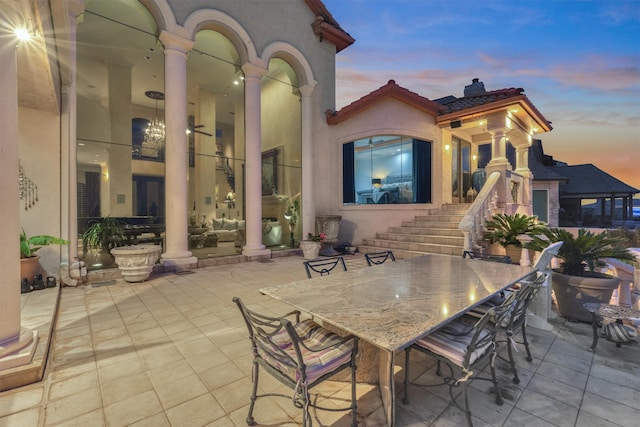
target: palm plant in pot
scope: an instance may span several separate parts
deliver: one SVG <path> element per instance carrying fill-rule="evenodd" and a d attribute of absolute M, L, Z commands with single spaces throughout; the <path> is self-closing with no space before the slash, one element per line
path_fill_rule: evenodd
<path fill-rule="evenodd" d="M 20 247 L 21 269 L 21 277 L 30 280 L 32 280 L 38 265 L 39 256 L 35 253 L 43 247 L 53 244 L 65 245 L 70 243 L 67 240 L 49 235 L 38 235 L 28 237 L 23 229 L 20 234 Z"/>
<path fill-rule="evenodd" d="M 82 234 L 83 248 L 85 256 L 85 261 L 89 269 L 93 268 L 108 267 L 115 265 L 115 261 L 110 252 L 113 248 L 125 245 L 126 241 L 123 224 L 115 218 L 107 216 L 99 220 L 92 220 L 88 225 L 87 230 Z M 95 258 L 90 261 L 86 258 Z"/>
<path fill-rule="evenodd" d="M 497 244 L 504 248 L 505 254 L 510 256 L 512 260 L 520 259 L 520 254 L 522 245 L 518 238 L 519 236 L 524 235 L 533 236 L 540 233 L 547 228 L 545 223 L 541 221 L 535 216 L 530 216 L 517 213 L 513 215 L 501 213 L 495 215 L 485 223 L 485 230 L 483 234 L 483 239 L 488 241 L 492 244 Z"/>
<path fill-rule="evenodd" d="M 612 236 L 606 231 L 597 234 L 581 228 L 576 235 L 566 230 L 557 228 L 549 228 L 542 231 L 541 236 L 534 236 L 526 246 L 530 249 L 540 251 L 550 244 L 560 241 L 564 242 L 558 253 L 557 258 L 561 261 L 559 269 L 554 270 L 552 280 L 553 288 L 561 315 L 571 319 L 587 322 L 591 322 L 592 318 L 590 313 L 583 307 L 584 303 L 591 302 L 608 303 L 614 290 L 621 281 L 617 278 L 595 270 L 605 264 L 604 259 L 611 258 L 623 261 L 634 261 L 636 257 L 632 253 L 622 246 L 622 239 Z"/>

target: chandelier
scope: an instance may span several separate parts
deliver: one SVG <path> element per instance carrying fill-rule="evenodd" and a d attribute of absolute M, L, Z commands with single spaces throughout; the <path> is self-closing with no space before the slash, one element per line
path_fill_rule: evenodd
<path fill-rule="evenodd" d="M 38 188 L 36 184 L 24 174 L 23 168 L 19 163 L 19 194 L 20 200 L 25 199 L 25 210 L 27 210 L 35 204 L 38 200 Z"/>
<path fill-rule="evenodd" d="M 148 157 L 159 157 L 160 152 L 165 143 L 165 125 L 163 121 L 158 118 L 158 100 L 164 100 L 164 93 L 156 91 L 146 91 L 145 94 L 148 98 L 155 100 L 156 107 L 155 116 L 151 121 L 147 129 L 146 129 L 142 144 L 142 148 L 141 155 Z"/>

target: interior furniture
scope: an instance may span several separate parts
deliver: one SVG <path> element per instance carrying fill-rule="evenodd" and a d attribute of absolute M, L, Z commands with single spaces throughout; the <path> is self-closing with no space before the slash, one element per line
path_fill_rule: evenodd
<path fill-rule="evenodd" d="M 395 426 L 395 399 L 394 368 L 396 352 L 403 350 L 427 334 L 433 331 L 524 278 L 534 272 L 530 267 L 465 259 L 461 257 L 435 254 L 426 255 L 386 263 L 374 269 L 356 269 L 337 274 L 301 280 L 278 286 L 259 289 L 261 293 L 285 302 L 310 315 L 315 319 L 343 331 L 347 331 L 379 349 L 379 359 L 377 365 L 379 387 L 388 426 Z"/>
<path fill-rule="evenodd" d="M 303 426 L 312 426 L 309 407 L 335 411 L 351 410 L 352 419 L 351 426 L 356 427 L 356 356 L 358 349 L 358 338 L 351 336 L 342 337 L 325 329 L 310 319 L 300 321 L 300 311 L 293 311 L 278 317 L 267 316 L 248 309 L 238 297 L 234 297 L 233 301 L 238 307 L 247 326 L 253 359 L 252 376 L 253 385 L 248 415 L 246 421 L 248 425 L 256 425 L 253 413 L 255 403 L 260 397 L 275 396 L 287 397 L 292 400 L 294 405 L 303 410 Z M 351 369 L 351 405 L 347 408 L 333 408 L 319 407 L 311 402 L 309 390 L 318 384 L 344 369 Z M 258 387 L 260 368 L 294 391 L 292 396 L 273 393 L 258 394 Z"/>
<path fill-rule="evenodd" d="M 496 375 L 495 364 L 495 359 L 497 355 L 496 336 L 498 328 L 507 316 L 513 304 L 514 295 L 510 295 L 501 305 L 489 308 L 485 313 L 475 324 L 466 317 L 454 320 L 422 338 L 405 350 L 404 383 L 403 404 L 409 404 L 408 392 L 410 369 L 410 350 L 416 350 L 428 355 L 437 361 L 436 375 L 443 377 L 441 366 L 443 362 L 448 368 L 448 374 L 444 376 L 442 383 L 430 384 L 411 382 L 414 386 L 427 387 L 445 384 L 449 386 L 449 391 L 452 402 L 465 413 L 466 419 L 469 426 L 473 426 L 467 391 L 471 379 L 488 380 L 492 381 L 496 396 L 496 403 L 502 405 L 503 401 Z M 486 378 L 479 375 L 488 359 L 492 378 Z M 463 407 L 459 404 L 453 392 L 458 387 L 462 387 Z"/>
<path fill-rule="evenodd" d="M 388 249 L 388 251 L 373 252 L 365 254 L 365 258 L 368 264 L 368 266 L 377 265 L 383 264 L 386 260 L 397 261 L 396 260 L 392 251 Z"/>
<path fill-rule="evenodd" d="M 627 325 L 622 325 L 622 321 L 629 320 L 637 321 L 640 317 L 640 311 L 631 307 L 621 306 L 599 303 L 585 303 L 584 308 L 592 314 L 592 319 L 593 339 L 591 348 L 594 353 L 597 346 L 601 328 L 605 326 L 603 321 L 605 318 L 610 319 L 622 326 L 620 329 L 620 340 L 614 340 L 617 347 L 621 347 L 622 343 L 633 338 L 624 328 Z"/>
<path fill-rule="evenodd" d="M 314 272 L 321 276 L 329 275 L 338 265 L 341 269 L 341 271 L 348 271 L 343 257 L 339 256 L 341 257 L 320 258 L 303 262 L 305 269 L 308 278 L 312 278 Z"/>
<path fill-rule="evenodd" d="M 358 201 L 359 204 L 385 204 L 412 203 L 413 199 L 413 176 L 410 174 L 400 174 L 396 175 L 389 175 L 381 180 L 381 186 L 374 188 L 361 190 L 357 191 Z"/>

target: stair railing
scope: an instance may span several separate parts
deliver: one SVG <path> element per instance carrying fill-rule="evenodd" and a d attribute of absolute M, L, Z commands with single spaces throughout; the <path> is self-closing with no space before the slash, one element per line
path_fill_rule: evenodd
<path fill-rule="evenodd" d="M 500 172 L 493 172 L 488 177 L 475 200 L 459 224 L 458 228 L 464 233 L 464 251 L 473 251 L 479 248 L 477 243 L 482 237 L 485 222 L 497 212 L 498 193 L 496 187 L 500 176 Z"/>

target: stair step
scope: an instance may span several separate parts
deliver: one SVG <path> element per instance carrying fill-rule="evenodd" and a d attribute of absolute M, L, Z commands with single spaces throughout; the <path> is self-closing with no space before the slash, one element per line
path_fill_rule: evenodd
<path fill-rule="evenodd" d="M 440 228 L 420 227 L 390 227 L 387 232 L 394 234 L 409 234 L 422 235 L 445 236 L 462 236 L 462 232 L 457 229 L 438 227 Z"/>
<path fill-rule="evenodd" d="M 439 252 L 435 250 L 435 247 L 433 251 L 424 250 L 418 251 L 406 249 L 398 248 L 385 248 L 377 246 L 361 245 L 358 250 L 362 254 L 369 252 L 375 252 L 385 250 L 392 250 L 395 258 L 398 259 L 405 259 L 423 255 L 431 253 L 435 254 L 439 254 L 455 256 L 461 256 L 462 250 L 455 247 L 441 247 Z"/>
<path fill-rule="evenodd" d="M 417 221 L 409 221 L 403 222 L 402 227 L 424 228 L 431 227 L 437 228 L 458 229 L 458 225 L 461 221 L 452 221 L 454 220 L 449 221 L 445 220 L 439 221 Z"/>
<path fill-rule="evenodd" d="M 389 249 L 394 251 L 399 249 L 402 250 L 433 253 L 442 253 L 450 255 L 454 254 L 462 254 L 463 247 L 458 245 L 451 245 L 435 243 L 426 243 L 404 242 L 391 240 L 375 239 L 364 239 L 362 245 L 366 246 L 382 248 L 382 250 Z"/>
<path fill-rule="evenodd" d="M 464 241 L 464 237 L 459 234 L 455 235 L 437 235 L 415 234 L 385 233 L 378 233 L 376 239 L 393 241 L 417 243 L 425 243 L 438 244 L 463 246 Z"/>

